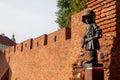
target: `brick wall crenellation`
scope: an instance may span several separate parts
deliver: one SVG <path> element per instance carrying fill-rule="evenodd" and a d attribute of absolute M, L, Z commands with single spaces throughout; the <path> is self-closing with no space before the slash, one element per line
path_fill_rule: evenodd
<path fill-rule="evenodd" d="M 18 43 L 18 44 L 9 48 L 4 51 L 7 53 L 11 53 L 20 52 L 32 49 L 33 47 L 33 49 L 37 47 L 41 48 L 47 45 L 49 45 L 53 43 L 56 44 L 54 43 L 65 41 L 63 40 L 71 39 L 71 29 L 69 28 L 65 28 L 61 29 L 55 32 L 48 34 L 50 35 L 45 34 L 39 37 L 33 39 L 29 39 L 25 41 L 21 42 L 23 43 Z"/>

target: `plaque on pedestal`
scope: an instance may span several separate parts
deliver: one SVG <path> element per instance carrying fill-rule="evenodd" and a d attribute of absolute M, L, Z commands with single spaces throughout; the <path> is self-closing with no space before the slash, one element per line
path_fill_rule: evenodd
<path fill-rule="evenodd" d="M 94 67 L 103 67 L 103 64 L 99 64 L 89 63 L 85 63 L 84 65 L 83 63 L 83 68 L 87 68 Z"/>

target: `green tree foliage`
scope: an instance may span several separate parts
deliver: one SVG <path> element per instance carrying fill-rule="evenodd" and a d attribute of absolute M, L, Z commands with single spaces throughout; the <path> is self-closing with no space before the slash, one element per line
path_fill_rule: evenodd
<path fill-rule="evenodd" d="M 91 0 L 58 0 L 57 3 L 58 9 L 59 9 L 57 13 L 56 11 L 57 16 L 57 20 L 56 21 L 59 25 L 60 28 L 66 27 L 70 27 L 71 25 L 70 26 L 71 22 L 71 15 L 80 11 L 84 9 L 85 7 L 86 9 L 86 3 Z"/>

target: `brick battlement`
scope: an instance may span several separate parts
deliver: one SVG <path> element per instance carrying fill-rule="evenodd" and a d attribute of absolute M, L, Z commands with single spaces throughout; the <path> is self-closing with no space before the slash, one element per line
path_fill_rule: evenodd
<path fill-rule="evenodd" d="M 93 10 L 96 14 L 96 21 L 98 25 L 103 31 L 103 36 L 100 40 L 100 45 L 101 49 L 98 51 L 98 55 L 99 63 L 101 63 L 104 65 L 105 75 L 105 80 L 119 80 L 120 78 L 120 67 L 119 65 L 120 61 L 119 56 L 120 58 L 120 51 L 119 53 L 120 45 L 119 41 L 120 39 L 120 34 L 119 36 L 120 30 L 120 25 L 119 27 L 120 20 L 120 16 L 119 18 L 120 12 L 120 1 L 118 0 L 91 0 L 91 1 L 87 3 L 88 7 L 88 8 L 82 11 L 71 16 L 71 28 L 66 28 L 60 29 L 52 33 L 42 35 L 36 38 L 30 39 L 27 40 L 14 46 L 8 48 L 4 51 L 0 53 L 3 53 L 0 57 L 3 57 L 4 54 L 6 56 L 0 60 L 0 61 L 4 60 L 4 63 L 0 62 L 0 64 L 4 65 L 8 64 L 9 66 L 9 78 L 12 80 L 62 80 L 68 80 L 73 76 L 72 73 L 72 67 L 73 63 L 75 63 L 78 58 L 78 56 L 81 61 L 83 61 L 87 59 L 87 54 L 85 50 L 85 56 L 80 56 L 81 46 L 81 39 L 83 35 L 86 26 L 85 24 L 81 22 L 81 16 L 83 15 L 84 11 L 89 9 Z M 1 75 L 5 74 L 7 73 L 1 73 L 8 68 L 8 65 L 6 69 L 5 66 L 0 67 L 0 77 L 1 79 Z M 103 56 L 102 58 L 99 56 Z"/>
<path fill-rule="evenodd" d="M 61 42 L 67 40 L 71 38 L 71 28 L 65 28 L 61 29 L 47 35 L 48 34 L 45 34 L 36 38 L 32 39 L 29 39 L 18 44 L 14 46 L 10 47 L 7 49 L 5 51 L 6 54 L 11 53 L 22 52 L 26 52 L 26 50 L 30 50 L 38 47 L 41 48 L 45 46 L 48 46 L 52 44 L 57 44 L 55 43 Z"/>

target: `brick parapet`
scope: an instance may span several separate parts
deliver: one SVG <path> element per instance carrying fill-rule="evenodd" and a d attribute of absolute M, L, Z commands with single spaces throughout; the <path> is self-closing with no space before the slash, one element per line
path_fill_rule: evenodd
<path fill-rule="evenodd" d="M 17 45 L 10 47 L 4 51 L 6 52 L 4 53 L 11 53 L 20 52 L 24 52 L 28 50 L 31 50 L 33 48 L 40 47 L 41 48 L 45 46 L 50 45 L 54 43 L 55 45 L 57 42 L 61 42 L 66 40 L 71 39 L 71 28 L 65 28 L 61 29 L 47 35 L 48 34 L 45 34 L 36 38 L 32 39 L 28 39 L 28 40 L 21 42 L 23 43 L 18 43 Z"/>

